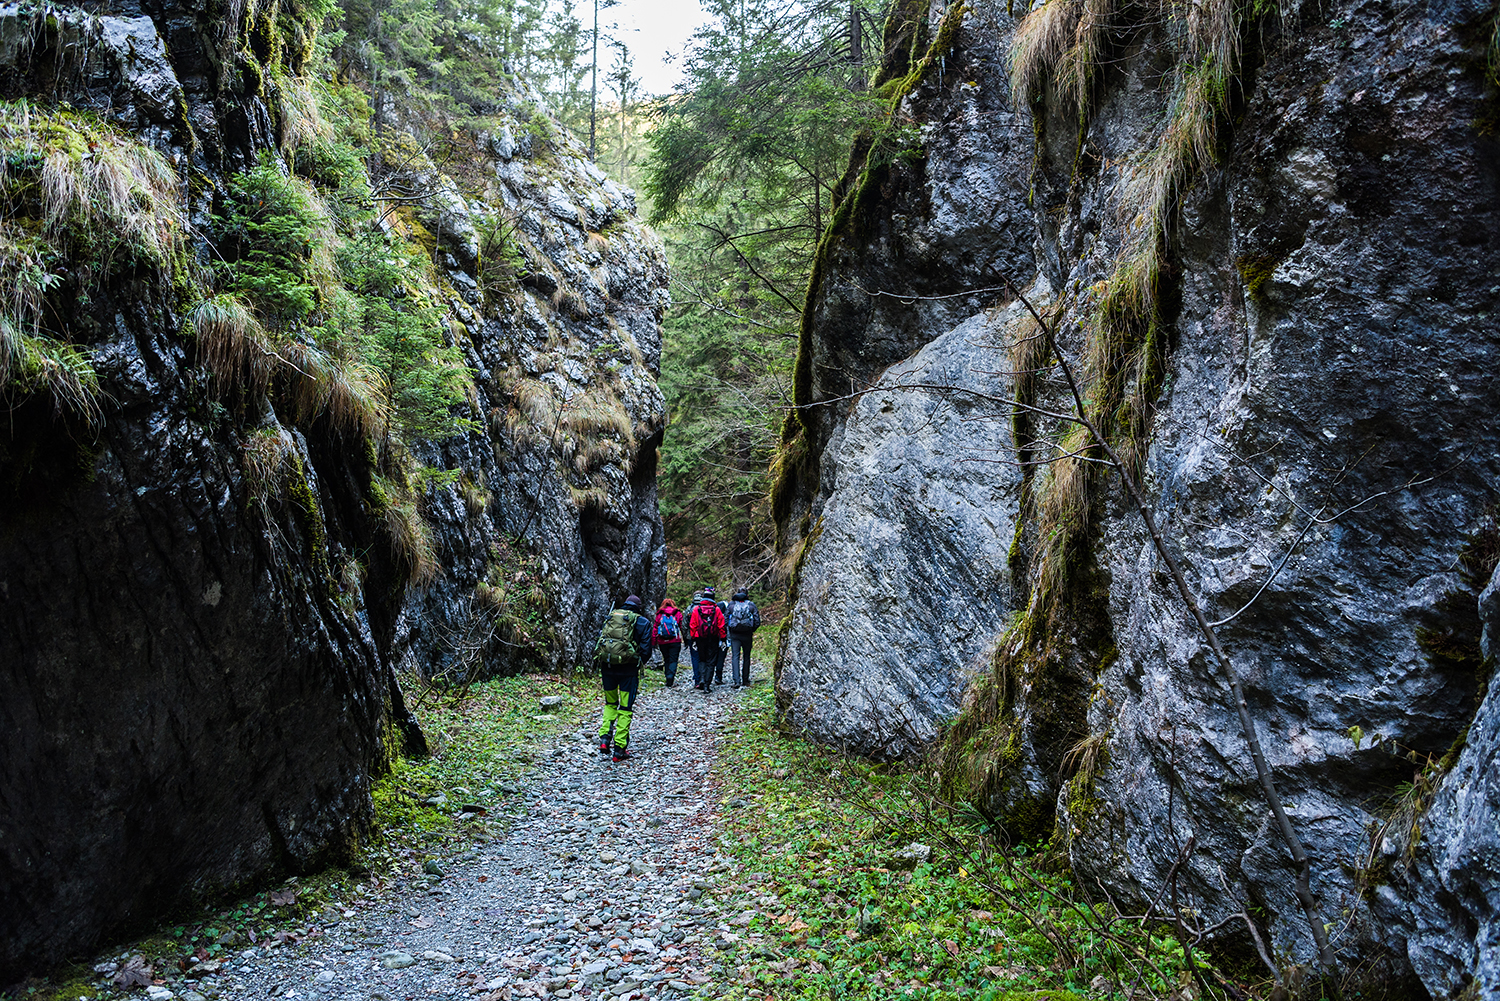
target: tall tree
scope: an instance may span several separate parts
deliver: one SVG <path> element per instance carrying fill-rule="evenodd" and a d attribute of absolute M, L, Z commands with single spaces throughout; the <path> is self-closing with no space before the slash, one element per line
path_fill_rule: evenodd
<path fill-rule="evenodd" d="M 676 535 L 716 541 L 738 562 L 763 558 L 757 504 L 764 497 L 775 426 L 786 403 L 803 297 L 816 248 L 854 136 L 886 109 L 867 88 L 879 46 L 869 44 L 883 21 L 883 4 L 858 0 L 794 3 L 783 0 L 714 0 L 703 5 L 712 20 L 692 38 L 679 93 L 659 104 L 644 175 L 652 222 L 663 227 L 673 265 L 675 309 L 669 316 L 663 378 L 673 411 L 663 463 L 664 510 Z"/>

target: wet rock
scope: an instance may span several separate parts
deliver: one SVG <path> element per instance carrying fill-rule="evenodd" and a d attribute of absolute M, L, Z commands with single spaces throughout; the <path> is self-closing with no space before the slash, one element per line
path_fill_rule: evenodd
<path fill-rule="evenodd" d="M 899 850 L 891 857 L 890 864 L 891 868 L 912 869 L 918 865 L 927 863 L 931 859 L 932 850 L 930 846 L 914 842 Z"/>

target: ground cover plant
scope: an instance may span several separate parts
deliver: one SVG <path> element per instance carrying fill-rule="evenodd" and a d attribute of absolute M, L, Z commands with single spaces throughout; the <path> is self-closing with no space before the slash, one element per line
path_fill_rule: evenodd
<path fill-rule="evenodd" d="M 940 806 L 931 795 L 930 773 L 918 767 L 892 767 L 854 759 L 779 732 L 769 685 L 749 690 L 725 735 L 719 756 L 725 815 L 722 847 L 741 863 L 743 881 L 720 892 L 738 894 L 756 915 L 723 954 L 723 976 L 736 986 L 716 996 L 731 998 L 824 999 L 1065 999 L 1077 996 L 1157 997 L 1222 993 L 1225 979 L 1197 953 L 1197 985 L 1185 949 L 1160 921 L 1139 922 L 1085 898 L 1042 846 L 1004 846 L 983 819 L 970 811 Z"/>

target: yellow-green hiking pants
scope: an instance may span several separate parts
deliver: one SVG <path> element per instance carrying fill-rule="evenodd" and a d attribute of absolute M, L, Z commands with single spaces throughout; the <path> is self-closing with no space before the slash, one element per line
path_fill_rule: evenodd
<path fill-rule="evenodd" d="M 602 684 L 605 703 L 599 733 L 602 743 L 607 741 L 612 731 L 615 747 L 624 748 L 628 745 L 630 727 L 639 686 L 639 671 L 636 667 L 617 669 L 606 666 L 602 673 Z"/>

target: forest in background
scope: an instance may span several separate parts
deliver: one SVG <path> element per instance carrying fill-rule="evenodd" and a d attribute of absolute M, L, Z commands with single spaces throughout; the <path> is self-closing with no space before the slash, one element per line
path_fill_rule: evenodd
<path fill-rule="evenodd" d="M 867 86 L 881 58 L 881 35 L 890 4 L 868 0 L 709 0 L 702 5 L 705 21 L 680 55 L 683 83 L 670 95 L 645 94 L 635 73 L 633 53 L 611 21 L 610 0 L 585 5 L 572 0 L 345 0 L 330 13 L 311 74 L 335 86 L 352 74 L 364 77 L 377 113 L 392 99 L 438 123 L 484 129 L 499 77 L 514 74 L 540 91 L 555 116 L 593 150 L 598 167 L 638 192 L 642 211 L 667 243 L 674 304 L 665 323 L 661 379 L 672 415 L 661 455 L 659 484 L 672 559 L 670 592 L 680 601 L 701 584 L 751 584 L 774 606 L 783 572 L 776 564 L 767 499 L 773 456 L 790 391 L 803 300 L 819 238 L 830 214 L 853 140 L 862 131 L 890 125 L 890 106 Z"/>

